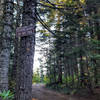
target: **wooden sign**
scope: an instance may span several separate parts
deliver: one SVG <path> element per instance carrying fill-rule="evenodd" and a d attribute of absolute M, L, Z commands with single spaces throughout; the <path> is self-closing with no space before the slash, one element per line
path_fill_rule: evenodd
<path fill-rule="evenodd" d="M 22 37 L 32 35 L 34 31 L 34 27 L 32 26 L 26 26 L 22 27 L 18 27 L 16 30 L 16 36 L 18 37 Z"/>

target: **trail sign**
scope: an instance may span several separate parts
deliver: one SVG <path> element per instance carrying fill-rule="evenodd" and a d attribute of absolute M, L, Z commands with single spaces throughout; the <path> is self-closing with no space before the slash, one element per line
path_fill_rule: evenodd
<path fill-rule="evenodd" d="M 18 27 L 16 30 L 16 36 L 18 37 L 22 37 L 32 35 L 34 31 L 34 27 L 32 26 L 26 26 L 22 27 Z"/>

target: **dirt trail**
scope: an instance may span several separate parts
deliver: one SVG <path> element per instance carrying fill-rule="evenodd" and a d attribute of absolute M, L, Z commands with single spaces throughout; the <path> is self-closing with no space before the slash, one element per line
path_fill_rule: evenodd
<path fill-rule="evenodd" d="M 35 84 L 37 85 L 33 85 L 33 99 L 31 100 L 100 100 L 100 98 L 96 98 L 93 96 L 92 98 L 92 96 L 88 98 L 78 97 L 80 96 L 74 96 L 64 95 L 56 92 L 48 89 L 47 88 L 46 89 L 44 85 L 40 84 Z"/>

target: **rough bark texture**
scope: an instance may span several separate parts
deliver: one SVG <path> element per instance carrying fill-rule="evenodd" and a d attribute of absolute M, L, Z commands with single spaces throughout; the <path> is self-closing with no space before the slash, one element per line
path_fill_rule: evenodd
<path fill-rule="evenodd" d="M 17 87 L 16 96 L 16 100 L 32 100 L 32 83 L 33 67 L 33 61 L 34 55 L 35 39 L 35 31 L 36 25 L 35 27 L 36 23 L 35 15 L 36 9 L 36 1 L 34 0 L 24 0 L 23 13 L 23 26 L 27 26 L 32 25 L 34 26 L 34 31 L 32 35 L 31 36 L 27 36 L 21 37 L 20 42 L 20 54 L 19 61 L 17 77 Z"/>
<path fill-rule="evenodd" d="M 3 12 L 3 6 L 4 0 L 0 0 L 0 18 L 2 16 Z"/>
<path fill-rule="evenodd" d="M 4 24 L 3 31 L 2 42 L 2 46 L 0 54 L 0 91 L 7 90 L 8 90 L 8 70 L 9 66 L 10 54 L 10 47 L 11 35 L 12 31 L 13 17 L 13 0 L 5 0 L 4 2 L 5 6 L 4 11 Z"/>
<path fill-rule="evenodd" d="M 1 37 L 3 29 L 2 23 L 3 15 L 3 9 L 4 7 L 3 6 L 4 0 L 0 0 L 0 51 L 1 53 L 2 41 L 2 37 Z"/>
<path fill-rule="evenodd" d="M 18 62 L 19 48 L 19 39 L 16 35 L 13 37 L 14 41 L 12 44 L 14 49 L 12 53 L 11 51 L 12 56 L 11 61 L 12 65 L 10 66 L 9 73 L 9 88 L 14 94 L 16 90 L 16 80 L 17 72 Z M 21 9 L 20 0 L 17 0 L 16 3 L 17 7 L 16 16 L 16 21 L 15 30 L 18 26 L 19 28 L 22 23 L 21 14 L 22 16 Z M 17 32 L 13 33 L 16 34 L 16 33 Z"/>

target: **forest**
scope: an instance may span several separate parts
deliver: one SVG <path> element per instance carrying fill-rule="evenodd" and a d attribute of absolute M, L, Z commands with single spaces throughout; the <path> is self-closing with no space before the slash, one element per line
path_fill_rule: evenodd
<path fill-rule="evenodd" d="M 100 0 L 0 0 L 0 100 L 100 100 Z M 39 68 L 34 69 L 38 65 L 34 59 L 35 55 L 38 51 L 38 55 Z"/>

